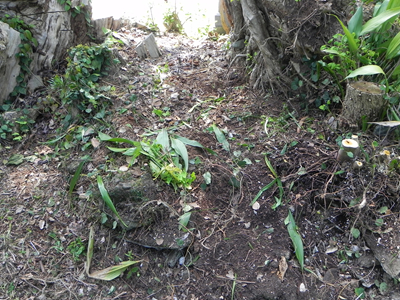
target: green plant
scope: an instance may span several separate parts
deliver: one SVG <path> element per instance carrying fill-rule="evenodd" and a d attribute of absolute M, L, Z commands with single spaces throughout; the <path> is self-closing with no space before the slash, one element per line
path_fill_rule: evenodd
<path fill-rule="evenodd" d="M 25 95 L 27 91 L 27 82 L 26 77 L 31 74 L 30 67 L 32 60 L 33 49 L 37 47 L 38 43 L 37 39 L 33 37 L 32 32 L 33 26 L 25 23 L 23 20 L 17 17 L 12 17 L 6 13 L 1 19 L 1 21 L 8 24 L 12 28 L 19 32 L 20 32 L 21 43 L 19 46 L 19 53 L 16 54 L 19 60 L 19 64 L 21 68 L 20 72 L 16 79 L 17 84 L 12 93 L 11 94 L 12 97 L 15 97 L 20 94 Z"/>
<path fill-rule="evenodd" d="M 376 5 L 372 18 L 363 25 L 363 5 L 359 6 L 356 12 L 348 23 L 347 28 L 340 19 L 335 16 L 339 22 L 343 30 L 344 34 L 335 35 L 329 43 L 321 48 L 324 52 L 328 54 L 325 58 L 328 62 L 322 61 L 320 62 L 324 70 L 328 72 L 334 79 L 341 92 L 342 98 L 345 94 L 341 84 L 344 79 L 349 79 L 358 76 L 368 76 L 367 80 L 376 82 L 384 85 L 386 92 L 400 92 L 400 66 L 399 62 L 400 54 L 400 35 L 397 18 L 400 13 L 400 1 L 396 0 L 385 0 Z M 391 110 L 393 114 L 397 115 Z"/>
<path fill-rule="evenodd" d="M 0 115 L 0 123 L 2 124 L 0 128 L 0 139 L 6 139 L 8 134 L 12 132 L 12 128 L 10 128 L 14 125 L 10 122 L 12 121 L 6 120 L 3 118 L 4 117 Z"/>
<path fill-rule="evenodd" d="M 74 261 L 78 262 L 80 259 L 80 255 L 84 254 L 84 250 L 86 249 L 85 245 L 83 244 L 80 238 L 77 238 L 77 239 L 71 242 L 67 247 L 67 249 L 73 257 Z"/>
<path fill-rule="evenodd" d="M 250 206 L 254 206 L 253 205 L 258 199 L 262 194 L 265 191 L 269 189 L 275 185 L 275 183 L 278 187 L 279 191 L 279 197 L 275 197 L 275 204 L 272 205 L 272 209 L 274 209 L 274 210 L 282 204 L 283 194 L 284 192 L 282 183 L 277 173 L 268 159 L 266 155 L 264 158 L 266 164 L 273 175 L 274 179 L 268 184 L 261 189 L 254 198 L 250 204 Z"/>
<path fill-rule="evenodd" d="M 163 19 L 163 23 L 166 28 L 167 31 L 169 32 L 173 32 L 182 33 L 183 29 L 182 24 L 177 13 L 176 9 L 174 10 L 168 9 L 166 13 L 164 14 Z"/>
<path fill-rule="evenodd" d="M 300 235 L 298 232 L 298 227 L 297 227 L 293 216 L 290 210 L 289 210 L 287 218 L 285 220 L 285 225 L 287 225 L 288 232 L 293 244 L 295 252 L 296 257 L 300 265 L 301 269 L 302 271 L 304 267 L 304 252 L 303 243 Z"/>
<path fill-rule="evenodd" d="M 111 65 L 120 62 L 116 59 L 113 60 L 111 51 L 106 44 L 91 46 L 79 45 L 71 49 L 68 53 L 67 61 L 68 63 L 64 76 L 56 75 L 50 82 L 50 92 L 48 96 L 50 98 L 54 95 L 58 96 L 61 100 L 62 104 L 73 110 L 77 108 L 79 111 L 98 118 L 104 117 L 104 109 L 105 101 L 99 101 L 100 99 L 105 100 L 110 100 L 102 93 L 110 90 L 111 86 L 99 86 L 98 82 L 100 77 L 107 75 Z M 73 118 L 69 117 L 71 123 Z M 85 116 L 80 117 L 85 118 Z"/>
<path fill-rule="evenodd" d="M 197 147 L 204 148 L 200 143 L 178 136 L 170 136 L 164 128 L 154 141 L 144 140 L 140 142 L 119 138 L 112 138 L 109 136 L 99 132 L 99 139 L 103 141 L 122 143 L 126 143 L 134 147 L 126 148 L 122 148 L 108 147 L 111 151 L 124 154 L 132 157 L 131 164 L 141 154 L 145 156 L 150 160 L 149 165 L 153 175 L 153 177 L 158 178 L 173 186 L 175 190 L 178 188 L 191 189 L 191 184 L 196 178 L 195 173 L 188 174 L 188 170 L 189 160 L 187 150 L 185 145 L 189 145 Z"/>
<path fill-rule="evenodd" d="M 117 211 L 107 191 L 105 187 L 101 176 L 97 176 L 97 181 L 99 190 L 103 199 L 105 203 L 111 210 L 124 226 L 127 227 L 127 226 L 123 220 L 122 220 Z"/>

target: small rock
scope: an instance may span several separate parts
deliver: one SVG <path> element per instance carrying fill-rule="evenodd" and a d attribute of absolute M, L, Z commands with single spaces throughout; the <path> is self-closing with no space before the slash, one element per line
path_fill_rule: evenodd
<path fill-rule="evenodd" d="M 339 277 L 339 270 L 335 268 L 330 268 L 332 269 L 327 270 L 323 278 L 323 281 L 326 283 L 334 283 Z"/>

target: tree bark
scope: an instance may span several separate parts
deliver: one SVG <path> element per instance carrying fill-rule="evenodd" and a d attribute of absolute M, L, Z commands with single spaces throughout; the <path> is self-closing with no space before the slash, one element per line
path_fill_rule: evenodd
<path fill-rule="evenodd" d="M 321 54 L 320 47 L 324 44 L 336 33 L 341 32 L 340 23 L 330 14 L 335 14 L 342 20 L 346 20 L 351 0 L 336 1 L 332 0 L 323 1 L 305 0 L 298 1 L 290 0 L 285 1 L 277 0 L 225 0 L 233 19 L 234 28 L 231 37 L 231 45 L 241 39 L 245 39 L 245 49 L 232 47 L 230 55 L 232 59 L 239 56 L 248 58 L 240 60 L 250 71 L 250 82 L 254 88 L 270 88 L 274 91 L 280 91 L 275 87 L 282 87 L 289 89 L 292 73 L 290 61 L 299 62 L 304 55 L 309 58 Z"/>
<path fill-rule="evenodd" d="M 344 124 L 354 128 L 361 127 L 364 116 L 368 122 L 379 121 L 383 108 L 385 107 L 386 101 L 383 97 L 384 92 L 375 83 L 362 81 L 358 81 L 347 84 L 346 95 L 343 104 L 343 109 L 340 118 Z"/>

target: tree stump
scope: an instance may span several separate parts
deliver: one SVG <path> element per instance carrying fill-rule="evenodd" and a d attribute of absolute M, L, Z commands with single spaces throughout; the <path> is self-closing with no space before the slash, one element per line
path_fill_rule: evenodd
<path fill-rule="evenodd" d="M 385 106 L 386 101 L 383 97 L 384 92 L 375 83 L 362 81 L 348 83 L 345 98 L 343 104 L 343 109 L 340 118 L 343 123 L 353 128 L 361 127 L 362 123 L 363 117 L 369 122 L 378 121 L 382 111 Z"/>

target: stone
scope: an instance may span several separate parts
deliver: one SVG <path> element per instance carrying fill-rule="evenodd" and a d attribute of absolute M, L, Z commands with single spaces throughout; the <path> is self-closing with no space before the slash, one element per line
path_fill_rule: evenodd
<path fill-rule="evenodd" d="M 16 79 L 20 72 L 19 59 L 15 56 L 19 51 L 19 45 L 21 42 L 20 33 L 13 29 L 7 24 L 0 22 L 0 105 L 4 103 L 4 100 L 6 100 L 17 84 Z"/>

